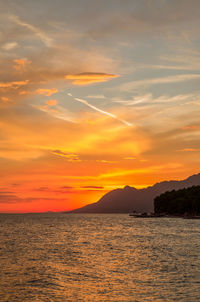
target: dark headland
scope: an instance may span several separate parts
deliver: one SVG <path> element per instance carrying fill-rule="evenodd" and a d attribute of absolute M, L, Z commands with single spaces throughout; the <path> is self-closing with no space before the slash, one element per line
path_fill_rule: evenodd
<path fill-rule="evenodd" d="M 161 182 L 149 187 L 142 189 L 137 189 L 133 187 L 126 186 L 122 189 L 116 189 L 109 192 L 102 197 L 99 201 L 74 210 L 66 213 L 130 213 L 134 211 L 139 212 L 154 212 L 154 199 L 158 196 L 167 191 L 177 190 L 194 186 L 200 185 L 200 173 L 191 176 L 184 180 L 178 181 L 167 181 Z"/>
<path fill-rule="evenodd" d="M 176 190 L 168 191 L 158 196 L 154 199 L 154 209 L 155 215 L 160 214 L 179 216 L 198 218 L 200 218 L 200 186 L 192 186 L 192 187 Z"/>

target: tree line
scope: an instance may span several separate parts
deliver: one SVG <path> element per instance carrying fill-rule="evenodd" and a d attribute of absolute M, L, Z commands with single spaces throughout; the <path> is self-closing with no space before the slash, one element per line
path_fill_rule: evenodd
<path fill-rule="evenodd" d="M 176 215 L 181 215 L 185 214 L 194 215 L 200 215 L 200 186 L 192 186 L 192 187 L 176 190 L 168 191 L 158 196 L 154 199 L 154 212 L 157 214 L 163 213 L 167 214 Z"/>

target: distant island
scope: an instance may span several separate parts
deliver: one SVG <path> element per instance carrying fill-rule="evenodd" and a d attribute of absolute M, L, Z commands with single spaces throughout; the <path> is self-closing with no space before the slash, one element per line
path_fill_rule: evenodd
<path fill-rule="evenodd" d="M 187 216 L 189 215 L 196 216 L 200 215 L 200 186 L 192 186 L 192 187 L 176 190 L 168 191 L 162 194 L 154 199 L 154 210 L 155 214 L 160 214 L 162 213 L 170 215 L 183 215 Z"/>
<path fill-rule="evenodd" d="M 122 189 L 116 189 L 109 192 L 102 197 L 98 202 L 86 205 L 87 206 L 70 211 L 70 213 L 129 213 L 136 212 L 140 213 L 145 212 L 154 212 L 154 198 L 158 196 L 167 191 L 177 190 L 187 188 L 194 186 L 200 186 L 200 173 L 191 176 L 184 180 L 176 181 L 164 181 L 143 189 L 137 189 L 133 187 L 126 186 Z"/>

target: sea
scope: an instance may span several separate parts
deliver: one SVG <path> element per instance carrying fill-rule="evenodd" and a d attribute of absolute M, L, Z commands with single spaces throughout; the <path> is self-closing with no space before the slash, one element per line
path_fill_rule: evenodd
<path fill-rule="evenodd" d="M 151 301 L 155 302 L 162 301 L 175 301 L 196 302 L 200 301 L 200 220 L 194 220 L 178 218 L 137 218 L 131 217 L 127 214 L 75 214 L 47 213 L 45 214 L 0 214 L 0 301 L 14 302 L 49 301 L 59 302 L 64 301 L 89 301 L 93 302 L 98 301 Z"/>

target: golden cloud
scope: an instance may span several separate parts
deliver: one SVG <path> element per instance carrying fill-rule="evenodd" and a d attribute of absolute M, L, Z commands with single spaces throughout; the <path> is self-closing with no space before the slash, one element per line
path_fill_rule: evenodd
<path fill-rule="evenodd" d="M 21 86 L 27 85 L 29 82 L 29 80 L 23 80 L 25 81 L 20 81 L 4 82 L 0 82 L 0 88 L 6 89 L 7 88 L 13 88 L 15 89 Z"/>
<path fill-rule="evenodd" d="M 50 101 L 49 99 L 46 103 L 47 105 L 52 106 L 56 106 L 58 102 L 56 101 L 58 100 L 52 99 Z"/>
<path fill-rule="evenodd" d="M 67 158 L 68 161 L 81 161 L 78 155 L 76 154 L 69 154 L 64 152 L 60 150 L 53 150 L 52 152 L 53 154 Z"/>
<path fill-rule="evenodd" d="M 53 94 L 57 93 L 58 91 L 58 89 L 54 88 L 50 89 L 37 89 L 35 92 L 35 93 L 40 95 L 51 96 Z"/>
<path fill-rule="evenodd" d="M 14 61 L 15 65 L 13 67 L 14 69 L 20 71 L 25 71 L 27 67 L 27 66 L 31 64 L 31 63 L 32 62 L 27 59 L 15 59 Z"/>
<path fill-rule="evenodd" d="M 1 97 L 1 99 L 4 103 L 8 103 L 12 101 L 8 98 L 6 97 Z"/>
<path fill-rule="evenodd" d="M 199 152 L 200 150 L 200 149 L 192 148 L 185 148 L 177 151 L 184 152 Z"/>
<path fill-rule="evenodd" d="M 32 92 L 28 91 L 23 90 L 19 92 L 19 95 L 30 95 L 31 93 Z"/>
<path fill-rule="evenodd" d="M 188 126 L 184 126 L 183 125 L 182 130 L 200 130 L 200 126 L 194 125 L 189 125 Z"/>
<path fill-rule="evenodd" d="M 65 79 L 73 81 L 72 82 L 72 84 L 77 85 L 87 85 L 100 82 L 105 82 L 113 78 L 115 78 L 119 76 L 114 74 L 101 73 L 85 72 L 87 73 L 71 74 L 67 75 L 66 74 Z"/>

